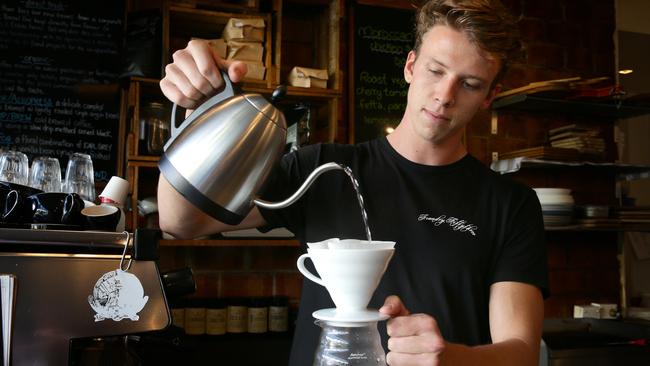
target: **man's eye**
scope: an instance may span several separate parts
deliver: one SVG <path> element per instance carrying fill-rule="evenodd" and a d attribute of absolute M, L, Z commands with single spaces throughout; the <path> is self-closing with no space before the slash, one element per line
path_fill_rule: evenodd
<path fill-rule="evenodd" d="M 480 88 L 480 85 L 474 84 L 467 82 L 463 82 L 463 87 L 470 90 L 475 90 Z"/>
<path fill-rule="evenodd" d="M 429 71 L 435 75 L 439 76 L 443 74 L 444 73 L 440 70 L 437 70 L 433 69 Z"/>

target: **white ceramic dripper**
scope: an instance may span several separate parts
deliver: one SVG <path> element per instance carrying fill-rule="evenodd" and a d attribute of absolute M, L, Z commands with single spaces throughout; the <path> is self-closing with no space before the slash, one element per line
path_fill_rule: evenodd
<path fill-rule="evenodd" d="M 347 240 L 329 239 L 322 242 L 308 244 L 308 253 L 301 255 L 297 261 L 298 268 L 305 277 L 325 287 L 336 305 L 336 309 L 325 309 L 329 312 L 317 311 L 314 316 L 320 319 L 330 320 L 334 318 L 346 322 L 377 320 L 387 319 L 375 310 L 366 309 L 368 304 L 394 253 L 394 242 L 372 242 L 357 240 Z M 311 259 L 320 277 L 316 276 L 307 269 L 304 263 L 307 258 Z M 317 316 L 326 313 L 325 318 Z"/>

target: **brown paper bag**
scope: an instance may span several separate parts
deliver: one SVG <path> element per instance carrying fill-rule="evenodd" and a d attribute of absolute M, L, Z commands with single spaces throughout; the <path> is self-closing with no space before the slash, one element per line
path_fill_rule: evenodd
<path fill-rule="evenodd" d="M 264 33 L 265 23 L 263 18 L 230 18 L 223 32 L 222 38 L 228 41 L 263 42 L 264 40 Z"/>
<path fill-rule="evenodd" d="M 306 87 L 327 88 L 327 84 L 328 76 L 327 70 L 323 69 L 314 69 L 295 66 L 291 71 L 288 77 L 289 84 L 293 86 Z"/>

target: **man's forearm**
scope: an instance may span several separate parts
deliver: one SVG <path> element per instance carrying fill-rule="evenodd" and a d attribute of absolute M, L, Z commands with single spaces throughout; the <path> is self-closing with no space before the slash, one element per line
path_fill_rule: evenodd
<path fill-rule="evenodd" d="M 538 365 L 539 351 L 539 344 L 534 346 L 528 344 L 522 340 L 516 339 L 512 339 L 497 343 L 472 347 L 448 342 L 442 355 L 442 365 L 447 366 L 463 366 L 467 365 L 478 366 L 484 365 L 495 366 L 524 366 L 528 365 L 533 366 Z"/>

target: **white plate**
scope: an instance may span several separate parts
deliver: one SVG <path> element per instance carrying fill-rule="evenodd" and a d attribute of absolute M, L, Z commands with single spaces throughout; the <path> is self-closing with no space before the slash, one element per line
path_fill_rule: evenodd
<path fill-rule="evenodd" d="M 378 310 L 370 309 L 352 312 L 342 312 L 334 308 L 324 309 L 318 310 L 312 313 L 312 316 L 317 319 L 327 321 L 333 323 L 332 325 L 339 326 L 364 326 L 369 322 L 381 321 L 390 318 L 390 316 L 379 312 Z"/>
<path fill-rule="evenodd" d="M 570 189 L 558 188 L 533 188 L 534 191 L 539 195 L 569 195 L 571 191 Z"/>

